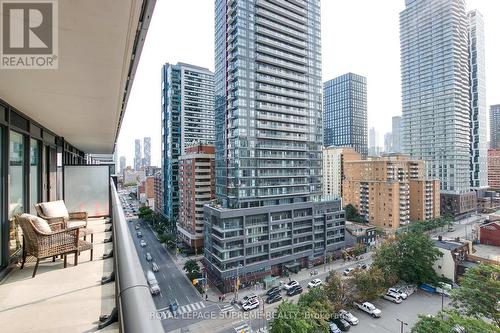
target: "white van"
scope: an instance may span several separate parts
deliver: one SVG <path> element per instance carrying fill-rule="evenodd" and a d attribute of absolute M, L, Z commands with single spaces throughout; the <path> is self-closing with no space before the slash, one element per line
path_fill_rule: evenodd
<path fill-rule="evenodd" d="M 151 271 L 147 271 L 147 275 L 146 275 L 149 287 L 150 287 L 150 291 L 152 295 L 156 295 L 160 293 L 161 291 L 161 290 L 155 277 L 154 273 Z"/>

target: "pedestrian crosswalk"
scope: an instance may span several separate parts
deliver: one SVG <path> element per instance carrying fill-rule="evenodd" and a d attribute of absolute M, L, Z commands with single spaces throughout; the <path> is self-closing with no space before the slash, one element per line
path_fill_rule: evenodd
<path fill-rule="evenodd" d="M 180 305 L 176 311 L 176 315 L 180 315 L 191 312 L 200 310 L 206 307 L 206 306 L 202 301 L 198 302 L 181 306 Z M 158 309 L 157 311 L 167 318 L 171 318 L 174 316 L 173 315 L 168 307 L 164 307 L 166 308 Z"/>
<path fill-rule="evenodd" d="M 220 309 L 221 309 L 221 313 L 228 313 L 239 310 L 236 308 L 235 307 L 236 303 L 235 305 L 227 304 L 225 305 L 219 305 Z"/>
<path fill-rule="evenodd" d="M 252 333 L 252 329 L 251 328 L 248 324 L 244 323 L 239 323 L 238 326 L 233 326 L 234 329 L 236 333 Z"/>

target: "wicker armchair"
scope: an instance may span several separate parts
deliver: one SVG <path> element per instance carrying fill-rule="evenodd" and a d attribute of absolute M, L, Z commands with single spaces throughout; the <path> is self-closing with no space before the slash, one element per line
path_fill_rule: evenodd
<path fill-rule="evenodd" d="M 35 277 L 39 264 L 40 260 L 60 255 L 64 255 L 64 266 L 66 269 L 67 263 L 67 254 L 75 253 L 75 265 L 78 265 L 78 252 L 82 249 L 92 248 L 92 244 L 78 239 L 80 228 L 76 227 L 62 229 L 58 231 L 54 231 L 50 233 L 44 233 L 37 228 L 28 214 L 24 214 L 19 216 L 15 216 L 23 232 L 23 255 L 21 269 L 23 268 L 28 255 L 34 256 L 37 260 L 32 277 Z"/>
<path fill-rule="evenodd" d="M 51 226 L 54 223 L 63 223 L 65 228 L 72 227 L 80 227 L 80 236 L 82 236 L 85 241 L 87 235 L 91 235 L 91 243 L 93 243 L 93 230 L 87 227 L 88 221 L 88 212 L 68 212 L 68 217 L 58 216 L 50 216 L 46 215 L 42 207 L 43 203 L 39 203 L 34 205 L 38 216 L 48 221 Z"/>

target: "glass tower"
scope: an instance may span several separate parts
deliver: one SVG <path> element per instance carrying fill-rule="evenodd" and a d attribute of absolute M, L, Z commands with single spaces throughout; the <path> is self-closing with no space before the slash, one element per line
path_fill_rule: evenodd
<path fill-rule="evenodd" d="M 354 148 L 357 152 L 364 156 L 368 155 L 367 136 L 367 101 L 366 78 L 360 75 L 352 73 L 347 73 L 324 83 L 324 93 L 323 98 L 324 104 L 324 117 L 323 121 L 324 127 L 324 147 L 332 146 L 349 147 Z"/>
<path fill-rule="evenodd" d="M 178 157 L 185 153 L 185 148 L 198 143 L 214 144 L 214 121 L 213 74 L 208 69 L 183 63 L 175 65 L 166 63 L 162 69 L 162 130 L 161 134 L 162 140 L 162 164 L 164 187 L 163 199 L 164 213 L 168 218 L 175 220 L 178 216 L 179 202 L 179 192 Z"/>
<path fill-rule="evenodd" d="M 440 178 L 441 192 L 450 193 L 464 193 L 470 191 L 470 126 L 471 120 L 470 111 L 469 57 L 467 18 L 464 0 L 406 0 L 406 7 L 400 14 L 401 69 L 402 85 L 402 140 L 403 152 L 415 158 L 427 161 L 428 175 L 431 179 Z"/>

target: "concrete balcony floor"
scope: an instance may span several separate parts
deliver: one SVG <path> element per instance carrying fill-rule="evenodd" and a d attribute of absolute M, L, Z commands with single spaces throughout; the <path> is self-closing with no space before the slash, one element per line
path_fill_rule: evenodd
<path fill-rule="evenodd" d="M 104 239 L 109 237 L 111 233 L 104 230 L 111 224 L 105 224 L 106 219 L 89 219 L 88 223 L 89 227 L 94 230 L 94 259 L 90 262 L 90 251 L 85 251 L 80 254 L 77 267 L 73 266 L 74 256 L 69 254 L 67 268 L 63 269 L 63 259 L 57 259 L 54 263 L 50 258 L 41 261 L 35 278 L 31 278 L 34 266 L 33 258 L 29 258 L 24 268 L 20 270 L 19 265 L 12 270 L 0 284 L 0 319 L 2 333 L 13 332 L 90 332 L 97 331 L 98 320 L 100 315 L 110 313 L 115 303 L 115 287 L 113 282 L 105 285 L 99 284 L 102 276 L 107 275 L 112 271 L 113 263 L 112 258 L 103 260 L 102 255 L 109 252 L 112 248 L 112 243 L 103 243 Z M 118 326 L 116 323 L 103 330 L 110 332 L 118 332 Z"/>

